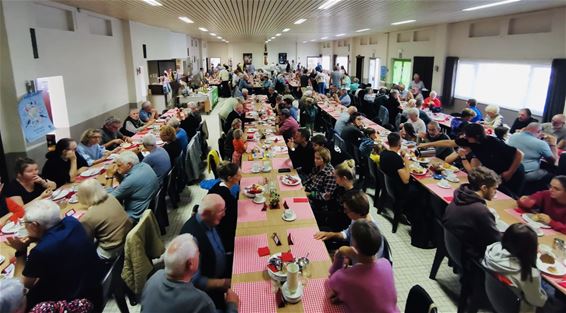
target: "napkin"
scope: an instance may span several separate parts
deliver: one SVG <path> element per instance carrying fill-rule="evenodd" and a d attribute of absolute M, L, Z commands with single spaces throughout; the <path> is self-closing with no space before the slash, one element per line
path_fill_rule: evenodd
<path fill-rule="evenodd" d="M 308 202 L 308 198 L 294 198 L 293 201 L 295 203 L 306 203 Z"/>
<path fill-rule="evenodd" d="M 280 259 L 284 262 L 292 262 L 294 261 L 294 257 L 292 253 L 290 252 L 282 252 L 281 255 Z"/>
<path fill-rule="evenodd" d="M 564 288 L 566 288 L 566 281 L 562 281 L 558 283 L 558 285 Z"/>
<path fill-rule="evenodd" d="M 452 202 L 453 198 L 452 196 L 446 196 L 444 197 L 443 197 L 445 201 L 450 202 Z"/>
<path fill-rule="evenodd" d="M 524 211 L 520 208 L 516 208 L 514 209 L 517 213 L 522 214 L 526 212 Z"/>
<path fill-rule="evenodd" d="M 258 248 L 258 255 L 261 257 L 265 256 L 270 255 L 270 251 L 268 247 L 262 247 Z"/>
<path fill-rule="evenodd" d="M 279 271 L 276 266 L 272 264 L 268 264 L 267 266 L 271 271 L 275 273 L 279 272 Z"/>
<path fill-rule="evenodd" d="M 14 222 L 17 222 L 19 219 L 24 217 L 25 213 L 25 212 L 24 208 L 17 203 L 8 198 L 6 198 L 6 202 L 8 209 L 8 211 L 13 213 L 10 217 L 9 219 Z"/>

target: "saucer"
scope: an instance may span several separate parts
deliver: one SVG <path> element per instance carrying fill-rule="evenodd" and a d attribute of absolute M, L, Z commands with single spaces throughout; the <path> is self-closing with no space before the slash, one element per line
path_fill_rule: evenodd
<path fill-rule="evenodd" d="M 293 293 L 290 292 L 288 288 L 288 283 L 287 281 L 282 285 L 281 289 L 283 296 L 287 302 L 292 303 L 292 304 L 300 302 L 303 294 L 303 286 L 299 281 L 297 290 Z"/>
<path fill-rule="evenodd" d="M 272 168 L 270 167 L 263 167 L 263 171 L 264 173 L 268 173 L 271 172 Z"/>
<path fill-rule="evenodd" d="M 453 177 L 448 177 L 447 175 L 446 180 L 453 183 L 459 183 L 460 181 L 460 179 L 459 178 L 455 176 Z"/>
<path fill-rule="evenodd" d="M 295 212 L 293 210 L 291 217 L 287 218 L 285 215 L 285 213 L 282 213 L 281 218 L 285 221 L 290 222 L 296 220 L 297 216 Z"/>
<path fill-rule="evenodd" d="M 266 199 L 264 196 L 263 200 L 257 200 L 257 198 L 254 198 L 252 201 L 257 204 L 265 203 Z"/>
<path fill-rule="evenodd" d="M 450 189 L 453 188 L 449 185 L 444 185 L 439 182 L 436 184 L 436 185 L 441 188 L 446 189 Z"/>
<path fill-rule="evenodd" d="M 253 173 L 260 173 L 261 172 L 261 168 L 258 167 L 257 169 L 252 168 L 251 171 Z"/>

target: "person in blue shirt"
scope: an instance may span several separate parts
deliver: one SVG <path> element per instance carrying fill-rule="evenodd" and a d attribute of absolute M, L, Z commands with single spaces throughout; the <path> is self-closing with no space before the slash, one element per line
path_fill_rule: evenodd
<path fill-rule="evenodd" d="M 100 283 L 102 276 L 102 271 L 94 243 L 88 236 L 80 222 L 72 216 L 61 218 L 59 205 L 50 200 L 45 199 L 34 202 L 27 207 L 23 222 L 31 240 L 25 240 L 19 237 L 9 237 L 7 241 L 8 245 L 15 249 L 19 264 L 25 264 L 22 274 L 22 281 L 25 287 L 30 289 L 27 295 L 27 311 L 38 303 L 46 301 L 70 301 L 74 299 L 85 298 L 94 303 L 99 303 L 98 298 L 101 294 Z M 28 247 L 31 242 L 37 242 L 36 246 L 27 255 Z"/>
<path fill-rule="evenodd" d="M 157 176 L 151 167 L 145 163 L 140 163 L 136 154 L 131 151 L 125 151 L 120 154 L 115 161 L 115 166 L 109 170 L 109 174 L 114 174 L 120 182 L 119 186 L 110 193 L 122 203 L 129 217 L 136 223 L 144 212 L 149 206 L 152 199 L 159 187 L 159 182 Z"/>
<path fill-rule="evenodd" d="M 82 158 L 86 161 L 88 166 L 96 165 L 106 160 L 106 159 L 111 152 L 106 150 L 100 143 L 102 136 L 100 129 L 88 129 L 81 135 L 81 140 L 77 148 L 77 151 Z"/>
<path fill-rule="evenodd" d="M 344 88 L 342 88 L 341 90 L 340 88 L 339 97 L 338 94 L 335 94 L 335 100 L 340 102 L 343 105 L 347 107 L 349 107 L 351 103 L 351 99 L 349 95 L 348 94 L 348 90 Z"/>
<path fill-rule="evenodd" d="M 481 121 L 483 118 L 481 111 L 477 107 L 477 103 L 476 99 L 469 99 L 467 102 L 468 107 L 476 113 L 475 117 L 472 118 L 471 122 L 474 123 Z"/>
<path fill-rule="evenodd" d="M 151 166 L 157 176 L 159 180 L 160 184 L 162 184 L 168 173 L 171 168 L 171 162 L 169 156 L 167 152 L 164 148 L 157 146 L 156 140 L 157 141 L 156 137 L 152 134 L 148 134 L 143 137 L 143 147 L 150 153 L 143 157 L 143 162 Z"/>
<path fill-rule="evenodd" d="M 148 101 L 144 101 L 142 105 L 139 115 L 140 120 L 144 122 L 145 123 L 155 120 L 157 117 L 157 112 L 153 107 L 153 105 Z"/>
<path fill-rule="evenodd" d="M 168 125 L 174 128 L 176 132 L 176 137 L 180 144 L 182 149 L 183 153 L 186 153 L 187 145 L 188 147 L 189 140 L 188 136 L 185 130 L 180 127 L 180 122 L 176 117 L 175 119 L 174 117 L 169 120 Z"/>

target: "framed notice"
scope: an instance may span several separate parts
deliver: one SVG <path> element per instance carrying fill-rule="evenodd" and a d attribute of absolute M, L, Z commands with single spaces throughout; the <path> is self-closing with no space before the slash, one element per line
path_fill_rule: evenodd
<path fill-rule="evenodd" d="M 247 65 L 252 64 L 252 53 L 243 53 L 243 61 L 244 65 Z"/>
<path fill-rule="evenodd" d="M 278 56 L 278 60 L 279 64 L 286 64 L 287 62 L 287 53 L 279 53 Z"/>

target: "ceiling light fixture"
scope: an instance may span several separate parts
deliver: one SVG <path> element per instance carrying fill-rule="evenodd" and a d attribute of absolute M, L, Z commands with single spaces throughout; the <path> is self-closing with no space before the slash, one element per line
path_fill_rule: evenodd
<path fill-rule="evenodd" d="M 214 33 L 210 33 L 211 36 L 216 36 L 218 35 Z"/>
<path fill-rule="evenodd" d="M 365 29 L 361 29 L 354 31 L 357 32 L 362 32 L 370 30 L 369 28 L 363 28 Z"/>
<path fill-rule="evenodd" d="M 229 41 L 226 41 L 226 43 L 229 43 Z"/>
<path fill-rule="evenodd" d="M 197 28 L 201 31 L 206 32 L 208 32 L 208 29 L 201 27 Z"/>
<path fill-rule="evenodd" d="M 319 39 L 323 40 L 328 39 L 328 37 L 322 37 Z"/>
<path fill-rule="evenodd" d="M 463 9 L 463 11 L 472 11 L 487 8 L 501 5 L 508 4 L 520 1 L 521 0 L 504 0 L 506 1 L 502 1 L 488 4 Z"/>
<path fill-rule="evenodd" d="M 337 34 L 336 37 L 340 37 L 346 35 L 343 33 L 339 34 Z"/>
<path fill-rule="evenodd" d="M 217 36 L 218 39 L 222 40 L 223 38 L 221 36 Z"/>
<path fill-rule="evenodd" d="M 152 6 L 162 6 L 162 4 L 157 1 L 153 0 L 142 0 L 146 3 Z"/>
<path fill-rule="evenodd" d="M 276 38 L 274 37 L 269 38 L 272 40 Z"/>
<path fill-rule="evenodd" d="M 301 42 L 304 44 L 308 42 L 306 41 Z"/>
<path fill-rule="evenodd" d="M 411 23 L 415 22 L 417 20 L 404 20 L 406 21 L 401 21 L 392 23 L 391 25 L 399 25 Z"/>
<path fill-rule="evenodd" d="M 328 9 L 335 5 L 336 4 L 342 0 L 328 0 L 319 7 L 317 8 L 323 10 Z"/>
<path fill-rule="evenodd" d="M 317 40 L 313 39 L 309 41 L 314 42 Z"/>
<path fill-rule="evenodd" d="M 306 20 L 307 19 L 300 19 L 296 21 L 293 23 L 297 25 L 304 23 Z"/>
<path fill-rule="evenodd" d="M 280 34 L 282 33 L 278 33 L 274 36 L 278 36 L 277 37 L 282 35 Z"/>
<path fill-rule="evenodd" d="M 195 23 L 192 20 L 185 16 L 182 16 L 178 18 L 180 19 L 180 20 L 186 23 L 193 24 L 191 23 Z"/>
<path fill-rule="evenodd" d="M 290 31 L 290 28 L 286 28 L 281 32 L 286 32 Z"/>

